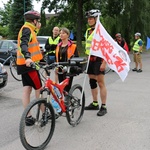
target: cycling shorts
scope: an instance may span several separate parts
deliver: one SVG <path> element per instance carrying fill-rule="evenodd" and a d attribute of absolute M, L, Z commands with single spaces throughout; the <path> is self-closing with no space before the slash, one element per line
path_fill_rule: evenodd
<path fill-rule="evenodd" d="M 102 59 L 97 57 L 96 57 L 95 61 L 93 58 L 95 57 L 92 57 L 92 59 L 90 58 L 89 64 L 87 72 L 87 74 L 97 75 L 102 74 L 104 75 L 106 73 L 104 71 L 100 71 L 100 67 L 102 63 Z"/>
<path fill-rule="evenodd" d="M 22 74 L 22 80 L 23 86 L 30 86 L 34 88 L 36 90 L 41 88 L 42 86 L 42 84 L 39 73 L 37 70 L 32 70 L 34 71 L 30 71 L 26 73 Z"/>

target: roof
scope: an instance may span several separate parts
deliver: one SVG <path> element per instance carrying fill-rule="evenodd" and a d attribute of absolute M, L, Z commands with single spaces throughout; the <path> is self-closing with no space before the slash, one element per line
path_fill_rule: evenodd
<path fill-rule="evenodd" d="M 45 14 L 46 18 L 46 19 L 50 19 L 50 18 L 58 16 L 60 14 Z"/>

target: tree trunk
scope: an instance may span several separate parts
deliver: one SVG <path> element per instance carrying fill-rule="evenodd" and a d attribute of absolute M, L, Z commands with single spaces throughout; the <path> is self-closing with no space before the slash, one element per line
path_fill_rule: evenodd
<path fill-rule="evenodd" d="M 83 0 L 78 0 L 77 3 L 77 47 L 78 51 L 80 51 L 81 53 L 82 49 L 82 27 L 83 13 L 83 8 L 82 10 L 83 6 Z"/>

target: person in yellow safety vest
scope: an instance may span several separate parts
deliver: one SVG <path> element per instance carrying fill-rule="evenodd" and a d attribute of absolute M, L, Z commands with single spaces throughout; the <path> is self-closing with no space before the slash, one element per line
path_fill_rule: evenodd
<path fill-rule="evenodd" d="M 85 107 L 85 110 L 100 110 L 97 112 L 97 116 L 103 116 L 107 113 L 106 102 L 107 92 L 105 84 L 104 78 L 106 63 L 102 58 L 91 55 L 89 58 L 90 59 L 89 64 L 87 71 L 87 73 L 89 77 L 89 82 L 91 90 L 93 101 L 93 102 L 89 104 L 89 105 Z M 88 25 L 91 27 L 87 29 L 85 36 L 86 42 L 85 48 L 86 50 L 85 52 L 88 56 L 90 53 L 90 49 L 92 41 L 95 28 L 97 17 L 97 16 L 101 14 L 99 10 L 91 10 L 87 12 L 86 11 L 86 16 L 88 20 Z M 102 103 L 100 108 L 99 109 L 98 98 L 98 89 L 97 84 L 98 84 L 100 92 L 100 96 L 101 102 Z"/>
<path fill-rule="evenodd" d="M 60 30 L 59 27 L 55 26 L 57 27 L 54 27 L 52 31 L 53 33 L 53 35 L 48 38 L 45 45 L 46 52 L 47 58 L 47 64 L 51 64 L 51 63 L 55 62 L 55 51 L 57 44 L 61 41 L 59 35 Z"/>
<path fill-rule="evenodd" d="M 133 53 L 135 65 L 135 68 L 131 70 L 134 71 L 135 71 L 139 73 L 142 72 L 142 60 L 141 56 L 143 44 L 143 42 L 140 37 L 141 37 L 141 33 L 137 32 L 136 34 L 135 32 L 135 38 L 136 40 L 133 47 Z M 139 70 L 138 68 L 139 66 Z"/>
<path fill-rule="evenodd" d="M 57 45 L 56 50 L 56 62 L 67 62 L 70 58 L 75 57 L 79 57 L 79 55 L 76 44 L 74 44 L 70 39 L 69 41 L 70 31 L 66 28 L 62 28 L 60 31 L 60 36 L 61 42 Z M 63 74 L 58 74 L 59 83 L 63 81 L 66 77 L 66 72 L 63 72 L 62 71 L 61 67 L 60 69 L 59 67 L 56 71 L 57 74 L 59 70 L 59 72 L 62 72 L 62 73 Z M 68 84 L 65 88 L 65 90 L 69 92 L 70 89 L 72 84 L 73 78 L 74 77 L 70 77 L 70 79 L 69 86 Z"/>
<path fill-rule="evenodd" d="M 22 102 L 25 109 L 28 104 L 29 104 L 30 100 L 30 95 L 33 87 L 34 89 L 36 98 L 38 98 L 40 93 L 40 88 L 41 90 L 42 85 L 40 77 L 38 70 L 34 69 L 31 65 L 34 61 L 34 63 L 38 63 L 42 58 L 42 55 L 40 49 L 39 44 L 37 40 L 36 36 L 41 26 L 40 19 L 41 17 L 39 12 L 32 10 L 24 13 L 25 21 L 24 25 L 21 28 L 18 35 L 18 41 L 17 60 L 17 71 L 19 75 L 20 73 L 22 77 L 23 91 Z M 33 118 L 30 112 L 26 118 L 26 124 L 27 126 L 31 126 L 34 125 L 35 121 L 35 118 Z"/>

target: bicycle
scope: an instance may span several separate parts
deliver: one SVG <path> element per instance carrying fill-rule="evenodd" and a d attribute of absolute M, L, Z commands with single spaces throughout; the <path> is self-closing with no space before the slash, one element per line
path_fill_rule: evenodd
<path fill-rule="evenodd" d="M 14 76 L 12 77 L 18 81 L 21 81 L 22 79 L 21 80 L 21 75 L 18 75 L 17 72 L 16 58 L 16 54 L 15 56 L 14 51 L 16 51 L 16 47 L 15 49 L 7 50 L 9 51 L 5 53 L 9 56 L 5 59 L 1 58 L 0 57 L 0 62 L 4 65 L 10 61 L 9 67 L 11 75 Z"/>
<path fill-rule="evenodd" d="M 84 59 L 80 58 L 74 58 L 67 62 L 61 62 L 43 66 L 43 67 L 48 75 L 46 79 L 45 84 L 40 92 L 40 99 L 32 101 L 26 108 L 23 113 L 20 122 L 19 132 L 20 134 L 20 139 L 24 147 L 28 150 L 42 150 L 47 146 L 51 139 L 53 135 L 55 127 L 55 113 L 50 101 L 51 100 L 51 96 L 53 97 L 55 101 L 57 101 L 60 106 L 62 110 L 62 113 L 66 113 L 66 118 L 69 124 L 73 126 L 74 127 L 79 124 L 82 118 L 84 112 L 85 102 L 85 95 L 81 85 L 77 84 L 73 85 L 70 90 L 69 92 L 68 92 L 64 90 L 66 86 L 69 82 L 71 76 L 76 76 L 81 73 L 81 69 L 80 68 L 80 73 L 79 72 L 78 68 L 76 73 L 71 73 L 71 67 L 75 66 L 79 64 L 81 64 L 80 65 L 85 63 Z M 67 75 L 65 80 L 64 80 L 60 83 L 56 83 L 50 79 L 50 74 L 49 69 L 51 69 L 56 67 L 60 67 L 63 66 L 67 66 Z M 30 113 L 35 118 L 35 122 L 33 126 L 26 126 L 26 118 Z M 59 93 L 59 94 L 54 92 L 54 87 L 56 87 Z M 46 92 L 46 96 L 47 97 L 43 98 L 45 92 Z"/>

